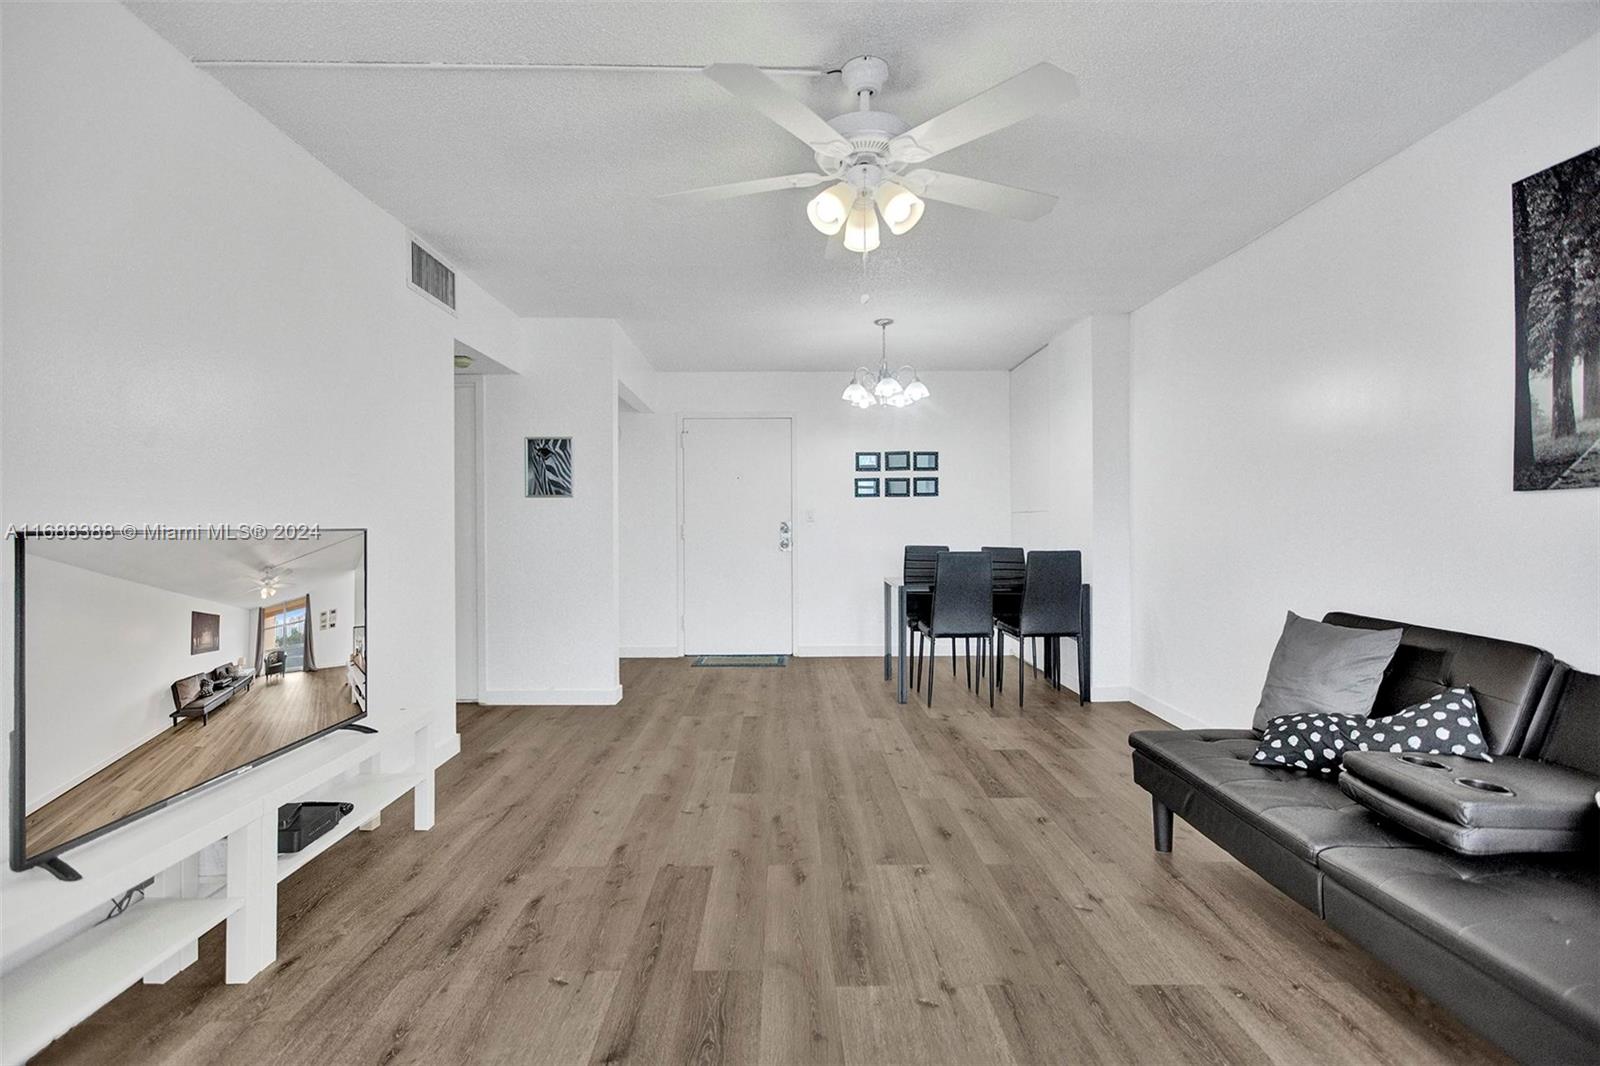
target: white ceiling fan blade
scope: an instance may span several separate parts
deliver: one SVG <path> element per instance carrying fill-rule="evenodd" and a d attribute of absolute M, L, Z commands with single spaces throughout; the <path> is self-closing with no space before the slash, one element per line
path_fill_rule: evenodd
<path fill-rule="evenodd" d="M 1065 103 L 1077 95 L 1076 80 L 1072 75 L 1047 62 L 1042 62 L 890 140 L 890 159 L 901 162 L 920 162 Z"/>
<path fill-rule="evenodd" d="M 944 172 L 920 169 L 902 176 L 905 184 L 923 198 L 1027 221 L 1036 220 L 1049 212 L 1058 200 L 1056 196 Z"/>
<path fill-rule="evenodd" d="M 723 88 L 798 138 L 820 154 L 842 158 L 850 153 L 851 145 L 822 118 L 784 90 L 771 78 L 757 67 L 743 64 L 714 64 L 704 69 L 704 74 Z"/>
<path fill-rule="evenodd" d="M 802 173 L 701 188 L 659 195 L 658 199 L 689 203 L 704 203 L 793 188 L 807 188 L 831 180 L 824 175 L 813 173 Z"/>

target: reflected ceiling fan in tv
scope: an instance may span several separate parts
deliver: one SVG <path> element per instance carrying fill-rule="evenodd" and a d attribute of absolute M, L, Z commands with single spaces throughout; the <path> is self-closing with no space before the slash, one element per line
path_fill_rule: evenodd
<path fill-rule="evenodd" d="M 79 878 L 64 853 L 338 729 L 360 729 L 368 705 L 351 690 L 352 663 L 366 676 L 366 530 L 268 526 L 267 536 L 230 527 L 156 528 L 151 534 L 105 538 L 28 531 L 15 537 L 15 690 L 10 787 L 10 867 L 18 871 L 38 866 L 67 881 Z M 216 639 L 193 640 L 193 618 L 215 618 Z M 318 626 L 317 619 L 331 615 L 352 620 L 349 626 Z"/>

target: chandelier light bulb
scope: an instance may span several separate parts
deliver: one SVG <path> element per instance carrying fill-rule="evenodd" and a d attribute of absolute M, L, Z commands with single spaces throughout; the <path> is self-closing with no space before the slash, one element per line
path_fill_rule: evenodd
<path fill-rule="evenodd" d="M 928 387 L 920 381 L 920 376 L 913 378 L 912 382 L 905 387 L 903 394 L 908 398 L 908 402 L 915 402 L 927 398 L 930 394 Z"/>
<path fill-rule="evenodd" d="M 882 400 L 888 400 L 901 394 L 903 389 L 899 381 L 884 369 L 881 373 L 873 389 L 873 394 Z"/>
<path fill-rule="evenodd" d="M 834 236 L 844 227 L 857 193 L 848 183 L 841 182 L 820 193 L 809 202 L 807 208 L 808 219 L 817 230 L 827 236 Z"/>
<path fill-rule="evenodd" d="M 923 215 L 925 205 L 922 199 L 903 186 L 890 182 L 882 182 L 875 193 L 877 207 L 891 233 L 897 236 L 904 234 L 913 228 Z"/>

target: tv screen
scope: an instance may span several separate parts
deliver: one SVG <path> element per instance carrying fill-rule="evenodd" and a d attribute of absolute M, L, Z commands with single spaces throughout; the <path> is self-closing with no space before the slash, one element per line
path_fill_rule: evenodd
<path fill-rule="evenodd" d="M 128 527 L 104 538 L 75 530 L 26 533 L 15 538 L 16 644 L 10 859 L 13 870 L 35 866 L 216 781 L 366 716 L 366 539 L 365 530 L 259 526 L 145 530 Z"/>

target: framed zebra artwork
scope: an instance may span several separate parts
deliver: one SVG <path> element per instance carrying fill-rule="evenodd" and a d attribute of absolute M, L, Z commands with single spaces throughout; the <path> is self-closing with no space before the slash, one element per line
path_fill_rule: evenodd
<path fill-rule="evenodd" d="M 526 497 L 571 497 L 573 493 L 572 460 L 572 439 L 568 437 L 527 437 L 526 442 Z"/>

